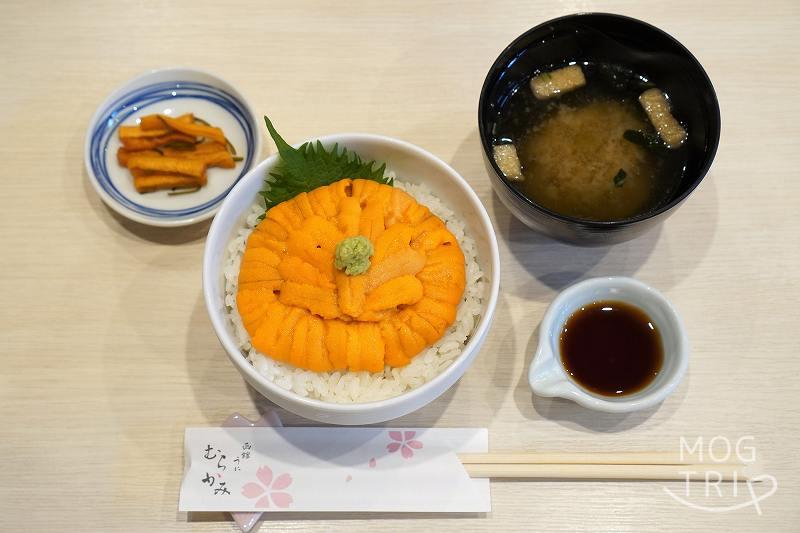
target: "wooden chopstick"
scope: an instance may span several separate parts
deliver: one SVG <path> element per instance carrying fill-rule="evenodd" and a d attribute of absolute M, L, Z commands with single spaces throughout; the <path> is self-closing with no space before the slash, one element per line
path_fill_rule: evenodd
<path fill-rule="evenodd" d="M 671 464 L 587 464 L 565 463 L 560 464 L 482 463 L 468 463 L 463 465 L 471 478 L 562 479 L 646 480 L 664 480 L 687 481 L 687 472 L 693 472 L 689 477 L 689 481 L 705 481 L 707 472 L 711 481 L 747 481 L 752 476 L 744 470 L 744 465 L 712 464 L 675 465 Z"/>
<path fill-rule="evenodd" d="M 458 454 L 459 460 L 464 464 L 577 464 L 590 465 L 594 464 L 603 465 L 694 465 L 698 464 L 719 465 L 742 465 L 738 462 L 705 463 L 688 457 L 682 460 L 679 454 L 672 452 L 647 452 L 576 452 L 572 453 L 556 452 L 492 453 L 466 453 Z"/>
<path fill-rule="evenodd" d="M 706 481 L 707 476 L 710 481 L 748 481 L 754 473 L 740 462 L 701 462 L 687 458 L 682 459 L 679 454 L 672 452 L 648 452 L 582 452 L 574 453 L 552 452 L 492 453 L 468 453 L 458 454 L 459 459 L 470 476 L 477 478 L 575 479 L 642 480 Z"/>

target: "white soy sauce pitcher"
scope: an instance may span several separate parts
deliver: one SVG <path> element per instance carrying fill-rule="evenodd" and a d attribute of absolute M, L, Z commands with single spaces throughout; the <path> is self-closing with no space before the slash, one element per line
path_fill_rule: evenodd
<path fill-rule="evenodd" d="M 684 376 L 688 365 L 689 345 L 683 324 L 676 310 L 661 293 L 641 282 L 627 277 L 604 277 L 586 280 L 573 285 L 562 291 L 550 305 L 541 323 L 539 343 L 529 371 L 529 383 L 534 393 L 540 396 L 567 398 L 587 408 L 613 413 L 624 413 L 647 408 L 658 404 L 673 392 Z M 560 335 L 565 323 L 571 315 L 585 305 L 604 300 L 622 301 L 639 308 L 647 314 L 659 328 L 663 345 L 663 362 L 662 367 L 655 379 L 641 390 L 629 395 L 616 397 L 600 395 L 585 389 L 575 382 L 566 372 L 560 356 Z"/>

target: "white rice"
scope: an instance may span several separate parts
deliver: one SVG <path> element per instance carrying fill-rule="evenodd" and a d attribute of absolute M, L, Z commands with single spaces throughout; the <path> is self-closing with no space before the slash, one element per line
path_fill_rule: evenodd
<path fill-rule="evenodd" d="M 390 398 L 417 387 L 432 379 L 450 365 L 460 354 L 480 317 L 485 287 L 482 271 L 476 259 L 477 253 L 474 240 L 465 234 L 465 227 L 455 214 L 424 186 L 395 181 L 393 185 L 404 190 L 442 219 L 457 239 L 465 256 L 466 286 L 463 299 L 458 308 L 456 321 L 439 341 L 415 357 L 407 366 L 399 368 L 386 367 L 382 373 L 358 372 L 312 372 L 273 360 L 252 347 L 249 335 L 243 325 L 236 306 L 236 295 L 238 291 L 238 273 L 248 237 L 265 210 L 263 203 L 257 202 L 246 217 L 245 224 L 229 244 L 224 270 L 226 292 L 225 303 L 229 319 L 240 349 L 262 375 L 280 387 L 302 396 L 337 403 L 352 403 L 374 401 Z"/>

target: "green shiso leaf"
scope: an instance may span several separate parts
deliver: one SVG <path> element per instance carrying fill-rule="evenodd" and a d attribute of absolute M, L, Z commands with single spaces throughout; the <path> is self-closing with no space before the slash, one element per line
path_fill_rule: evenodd
<path fill-rule="evenodd" d="M 264 197 L 267 210 L 304 192 L 309 192 L 319 187 L 347 178 L 372 180 L 384 184 L 393 185 L 393 179 L 385 177 L 385 163 L 376 168 L 377 161 L 364 162 L 356 153 L 348 152 L 346 148 L 339 149 L 336 143 L 329 151 L 325 149 L 320 141 L 305 143 L 296 149 L 291 146 L 278 134 L 269 118 L 265 116 L 265 123 L 270 135 L 277 146 L 280 158 L 277 164 L 265 179 L 265 185 L 260 194 Z"/>

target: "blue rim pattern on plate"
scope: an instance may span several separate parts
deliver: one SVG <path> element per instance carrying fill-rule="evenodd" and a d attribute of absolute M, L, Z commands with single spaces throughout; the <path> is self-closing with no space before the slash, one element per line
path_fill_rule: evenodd
<path fill-rule="evenodd" d="M 90 155 L 90 162 L 95 179 L 106 193 L 123 206 L 145 216 L 164 219 L 194 216 L 214 207 L 221 202 L 231 189 L 248 171 L 253 161 L 256 133 L 250 123 L 244 104 L 228 92 L 206 84 L 195 82 L 171 81 L 149 85 L 126 94 L 116 100 L 103 111 L 95 129 L 91 132 Z M 144 107 L 160 101 L 177 98 L 187 98 L 207 100 L 223 108 L 235 118 L 244 133 L 247 146 L 247 154 L 240 172 L 229 188 L 213 199 L 200 205 L 182 209 L 169 210 L 151 208 L 140 204 L 123 195 L 112 182 L 107 171 L 106 154 L 109 141 L 119 125 L 125 122 L 133 113 Z"/>

